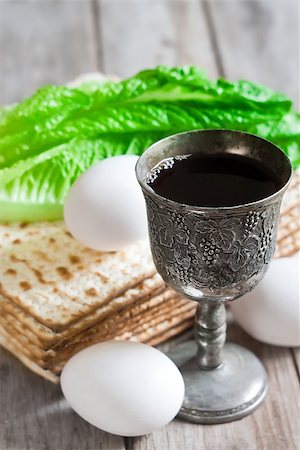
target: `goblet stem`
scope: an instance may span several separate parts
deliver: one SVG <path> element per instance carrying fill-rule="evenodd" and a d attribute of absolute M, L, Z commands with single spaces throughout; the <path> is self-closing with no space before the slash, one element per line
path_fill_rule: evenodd
<path fill-rule="evenodd" d="M 195 318 L 195 326 L 194 330 L 195 338 L 198 348 L 197 357 L 197 361 L 200 367 L 206 369 L 213 369 L 221 364 L 223 360 L 223 348 L 226 338 L 226 313 L 225 306 L 223 302 L 218 303 L 209 301 L 202 301 L 198 305 Z"/>

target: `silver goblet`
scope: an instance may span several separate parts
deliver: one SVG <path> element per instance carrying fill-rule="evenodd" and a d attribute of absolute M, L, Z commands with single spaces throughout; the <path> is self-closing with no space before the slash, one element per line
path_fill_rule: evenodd
<path fill-rule="evenodd" d="M 226 319 L 225 302 L 236 299 L 255 287 L 264 276 L 274 252 L 281 200 L 290 180 L 292 170 L 289 160 L 281 150 L 271 143 L 256 136 L 241 132 L 220 130 L 186 132 L 171 136 L 156 143 L 146 150 L 140 158 L 136 167 L 137 178 L 142 188 L 146 202 L 151 250 L 157 270 L 168 285 L 183 296 L 198 302 L 195 320 L 195 340 L 179 345 L 170 355 L 181 370 L 185 383 L 186 393 L 179 416 L 191 422 L 204 423 L 221 423 L 239 419 L 250 413 L 262 402 L 267 390 L 267 375 L 262 365 L 254 354 L 237 344 L 226 343 Z M 150 177 L 156 177 L 166 158 L 175 158 L 200 152 L 213 154 L 232 153 L 250 157 L 268 166 L 280 178 L 280 188 L 272 195 L 252 203 L 229 207 L 200 207 L 178 203 L 155 193 L 149 184 Z"/>

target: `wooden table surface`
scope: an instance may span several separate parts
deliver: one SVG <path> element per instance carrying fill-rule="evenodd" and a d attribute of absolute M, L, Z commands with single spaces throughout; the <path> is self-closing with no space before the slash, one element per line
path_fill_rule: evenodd
<path fill-rule="evenodd" d="M 300 3 L 296 0 L 268 1 L 236 0 L 206 1 L 192 0 L 0 0 L 0 104 L 18 101 L 44 83 L 63 83 L 82 73 L 100 71 L 121 76 L 128 76 L 143 68 L 163 64 L 176 65 L 193 63 L 205 68 L 211 76 L 224 76 L 230 79 L 246 78 L 266 84 L 289 95 L 299 104 L 299 21 Z M 59 388 L 33 374 L 4 350 L 0 351 L 0 450 L 95 450 L 272 450 L 291 450 L 300 448 L 299 419 L 299 380 L 300 354 L 298 350 L 264 345 L 250 338 L 235 325 L 230 324 L 228 338 L 253 350 L 266 367 L 269 378 L 269 391 L 263 406 L 243 420 L 223 425 L 207 426 L 195 425 L 176 420 L 161 430 L 140 438 L 123 438 L 104 433 L 80 419 L 67 405 Z"/>

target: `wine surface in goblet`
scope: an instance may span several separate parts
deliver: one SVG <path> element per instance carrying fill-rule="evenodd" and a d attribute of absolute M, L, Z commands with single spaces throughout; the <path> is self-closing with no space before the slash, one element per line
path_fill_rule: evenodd
<path fill-rule="evenodd" d="M 211 154 L 202 153 L 191 155 L 184 155 L 166 158 L 150 171 L 148 175 L 148 184 L 156 193 L 162 197 L 170 199 L 182 204 L 193 206 L 222 207 L 228 207 L 251 203 L 269 196 L 276 192 L 280 184 L 280 179 L 265 163 L 246 156 L 231 153 Z"/>
<path fill-rule="evenodd" d="M 195 324 L 195 341 L 182 344 L 170 355 L 181 370 L 185 383 L 185 397 L 179 416 L 187 420 L 200 423 L 220 423 L 239 419 L 250 413 L 262 402 L 267 390 L 267 379 L 265 371 L 257 357 L 247 350 L 235 344 L 224 344 L 226 335 L 226 321 L 225 302 L 239 297 L 254 287 L 264 276 L 274 252 L 281 200 L 291 178 L 291 166 L 289 160 L 279 148 L 259 137 L 240 132 L 219 130 L 208 130 L 183 133 L 163 139 L 146 150 L 137 163 L 136 172 L 146 200 L 151 250 L 157 270 L 168 285 L 179 293 L 198 302 Z M 193 190 L 197 189 L 197 179 L 194 186 L 189 174 L 180 179 L 174 176 L 171 184 L 167 182 L 168 174 L 174 175 L 176 167 L 189 166 L 189 160 L 193 162 L 210 158 L 215 161 L 221 156 L 223 163 L 219 164 L 218 175 L 213 171 L 202 186 L 200 199 Z M 269 191 L 259 191 L 257 182 L 264 175 L 271 183 Z M 239 177 L 249 171 L 249 164 L 257 172 L 244 180 Z M 243 171 L 239 165 L 247 158 L 248 169 Z M 215 192 L 221 196 L 213 203 L 211 197 Z M 233 175 L 228 187 L 223 180 Z M 164 181 L 160 184 L 159 175 L 164 170 Z M 235 160 L 234 167 L 224 161 Z M 197 168 L 197 164 L 191 164 L 190 170 Z M 209 164 L 211 170 L 217 164 Z"/>

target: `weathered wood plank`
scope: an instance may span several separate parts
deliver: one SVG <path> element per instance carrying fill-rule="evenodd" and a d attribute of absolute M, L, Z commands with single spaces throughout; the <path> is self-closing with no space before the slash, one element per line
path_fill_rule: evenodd
<path fill-rule="evenodd" d="M 160 64 L 178 65 L 191 64 L 196 64 L 207 69 L 211 76 L 216 76 L 215 60 L 201 3 L 197 0 L 125 0 L 99 0 L 99 5 L 104 68 L 106 73 L 112 73 L 124 77 L 131 75 L 142 69 Z"/>
<path fill-rule="evenodd" d="M 299 407 L 297 398 L 298 382 L 292 359 L 289 350 L 265 345 L 259 343 L 248 336 L 239 328 L 232 324 L 229 328 L 228 338 L 243 345 L 256 353 L 267 369 L 269 380 L 269 390 L 266 400 L 256 412 L 240 421 L 222 425 L 208 426 L 190 424 L 182 421 L 176 420 L 163 429 L 147 436 L 136 439 L 128 439 L 127 447 L 132 450 L 151 450 L 159 448 L 164 449 L 180 450 L 184 449 L 195 450 L 206 448 L 210 450 L 236 450 L 240 449 L 247 450 L 281 450 L 285 448 L 289 450 L 295 450 L 299 449 L 300 437 L 298 429 Z"/>
<path fill-rule="evenodd" d="M 212 20 L 217 37 L 217 44 L 221 55 L 223 68 L 226 75 L 233 80 L 244 78 L 265 84 L 276 90 L 286 93 L 294 100 L 299 102 L 300 55 L 299 51 L 300 33 L 300 3 L 296 0 L 261 1 L 251 0 L 240 1 L 218 0 L 212 2 L 208 1 L 207 5 L 212 14 Z"/>
<path fill-rule="evenodd" d="M 51 450 L 125 450 L 123 438 L 105 433 L 90 425 L 73 412 L 64 399 L 59 386 L 54 385 L 32 373 L 17 360 L 3 349 L 0 349 L 0 396 L 1 400 L 0 417 L 1 430 L 0 437 L 0 450 L 40 450 L 44 449 Z"/>
<path fill-rule="evenodd" d="M 63 83 L 79 75 L 80 73 L 97 70 L 97 53 L 95 47 L 93 15 L 90 2 L 86 1 L 67 0 L 58 2 L 49 0 L 37 1 L 30 1 L 0 0 L 0 49 L 1 59 L 0 82 L 0 104 L 6 104 L 17 101 L 30 94 L 39 86 L 48 83 Z"/>
<path fill-rule="evenodd" d="M 297 371 L 300 380 L 300 348 L 294 348 L 292 349 L 291 349 L 295 363 Z"/>

